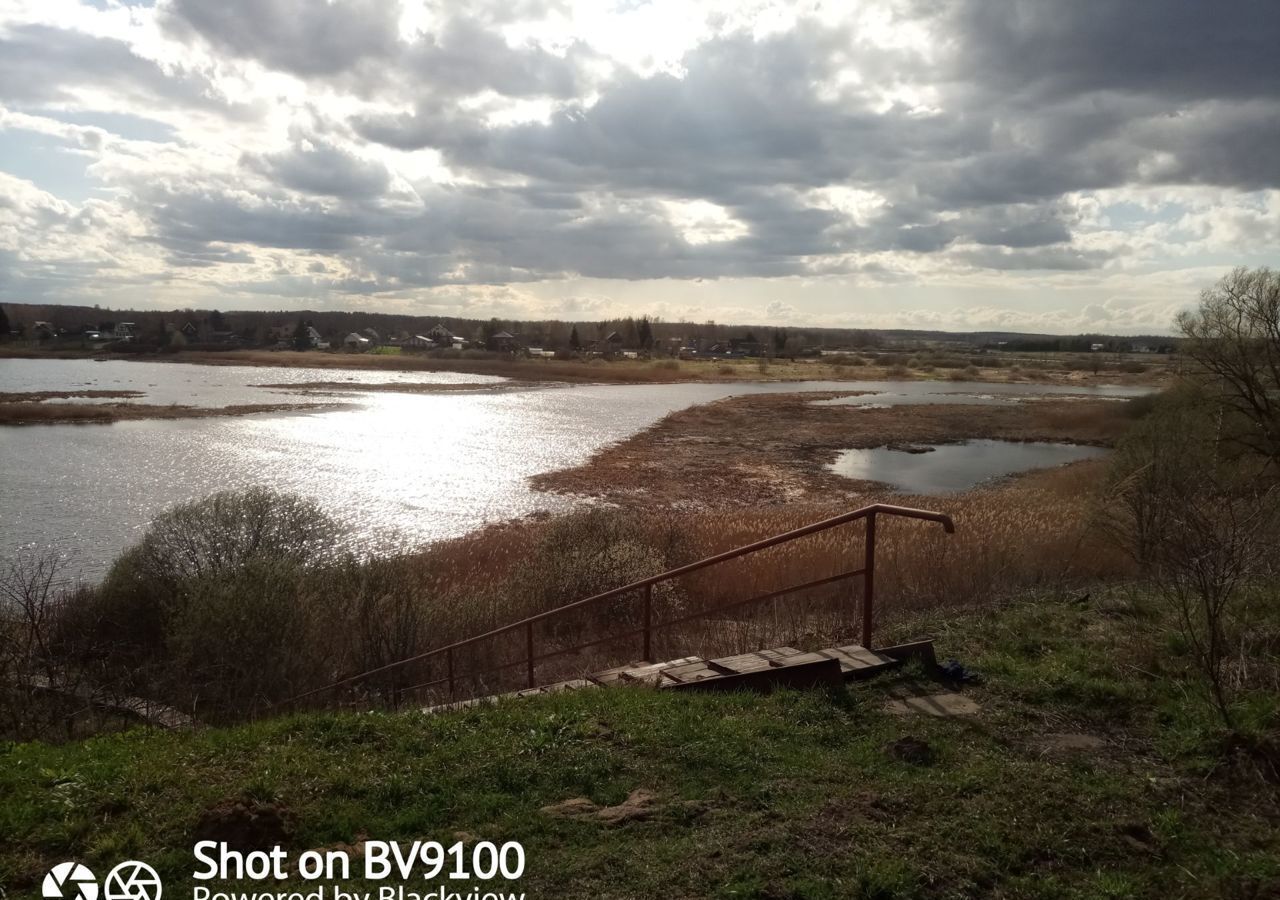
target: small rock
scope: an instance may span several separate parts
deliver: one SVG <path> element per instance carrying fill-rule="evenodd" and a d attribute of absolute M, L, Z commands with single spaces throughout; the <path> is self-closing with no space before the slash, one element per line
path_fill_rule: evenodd
<path fill-rule="evenodd" d="M 891 757 L 913 765 L 924 766 L 932 765 L 934 758 L 934 754 L 932 748 L 927 742 L 910 736 L 906 736 L 891 743 L 885 749 Z"/>

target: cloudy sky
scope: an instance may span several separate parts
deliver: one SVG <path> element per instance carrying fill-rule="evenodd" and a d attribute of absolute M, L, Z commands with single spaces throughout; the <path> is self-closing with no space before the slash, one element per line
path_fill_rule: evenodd
<path fill-rule="evenodd" d="M 760 324 L 1123 332 L 1168 331 L 1171 315 L 1232 265 L 1280 264 L 1280 3 L 1267 0 L 884 0 L 784 4 L 680 0 L 472 0 L 450 4 L 412 0 L 0 0 L 0 302 L 96 303 L 114 307 L 344 308 L 520 318 L 592 318 L 621 313 Z"/>

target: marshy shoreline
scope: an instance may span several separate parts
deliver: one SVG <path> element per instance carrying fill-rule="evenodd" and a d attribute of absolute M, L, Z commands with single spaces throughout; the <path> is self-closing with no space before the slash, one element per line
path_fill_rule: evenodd
<path fill-rule="evenodd" d="M 530 482 L 537 490 L 585 496 L 620 506 L 651 507 L 656 504 L 682 509 L 749 506 L 845 499 L 856 502 L 883 490 L 884 486 L 839 476 L 828 468 L 842 450 L 943 444 L 975 439 L 1068 443 L 1112 447 L 1147 404 L 1143 400 L 1118 402 L 1089 399 L 1045 399 L 1000 405 L 939 404 L 902 405 L 879 408 L 819 404 L 813 401 L 853 396 L 859 392 L 807 392 L 737 396 L 675 412 L 627 440 L 608 446 L 578 467 L 534 476 Z"/>
<path fill-rule="evenodd" d="M 220 407 L 198 407 L 174 404 L 166 405 L 125 402 L 115 403 L 62 403 L 28 400 L 13 402 L 0 402 L 0 426 L 19 426 L 81 424 L 110 424 L 123 421 L 193 419 L 340 410 L 350 408 L 352 404 L 333 402 L 309 402 L 262 404 L 237 404 Z"/>
<path fill-rule="evenodd" d="M 1168 360 L 1154 359 L 1140 364 L 1126 363 L 1097 366 L 1075 354 L 1054 354 L 1041 359 L 1006 360 L 994 354 L 978 355 L 936 351 L 874 355 L 853 353 L 800 359 L 779 358 L 681 360 L 673 358 L 652 359 L 534 359 L 481 351 L 464 351 L 461 355 L 351 353 L 327 351 L 249 350 L 106 353 L 101 351 L 44 351 L 12 346 L 0 346 L 0 359 L 84 359 L 183 363 L 213 366 L 243 366 L 401 372 L 445 372 L 503 377 L 520 382 L 553 382 L 587 384 L 632 384 L 818 381 L 943 380 L 956 377 L 993 383 L 1037 383 L 1088 386 L 1104 384 L 1159 385 L 1168 379 Z"/>

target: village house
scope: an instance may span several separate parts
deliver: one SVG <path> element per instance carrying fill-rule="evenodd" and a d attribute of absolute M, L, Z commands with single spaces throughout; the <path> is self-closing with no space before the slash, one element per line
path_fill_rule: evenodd
<path fill-rule="evenodd" d="M 617 331 L 613 331 L 603 338 L 593 342 L 589 348 L 588 352 L 593 355 L 608 357 L 613 357 L 620 353 L 623 343 L 623 338 Z"/>
<path fill-rule="evenodd" d="M 292 348 L 296 346 L 295 342 L 297 334 L 297 324 L 272 325 L 269 334 L 270 339 L 274 341 L 277 347 L 283 349 Z M 309 347 L 313 349 L 328 349 L 329 345 L 323 338 L 319 331 L 311 325 L 305 325 L 304 329 Z"/>
<path fill-rule="evenodd" d="M 487 343 L 487 349 L 494 352 L 514 353 L 521 348 L 518 339 L 510 333 L 505 331 L 499 331 L 490 338 Z"/>
<path fill-rule="evenodd" d="M 344 349 L 355 352 L 361 352 L 369 349 L 373 346 L 372 342 L 369 338 L 355 332 L 351 332 L 342 341 Z"/>

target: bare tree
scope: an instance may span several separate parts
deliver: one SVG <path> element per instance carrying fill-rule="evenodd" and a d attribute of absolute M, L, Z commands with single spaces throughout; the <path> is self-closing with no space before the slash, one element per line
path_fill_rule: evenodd
<path fill-rule="evenodd" d="M 1280 273 L 1266 268 L 1253 269 L 1237 268 L 1201 295 L 1198 309 L 1178 315 L 1177 324 L 1186 339 L 1185 350 L 1220 393 L 1223 405 L 1222 436 L 1249 451 L 1261 454 L 1273 464 L 1280 464 Z"/>

